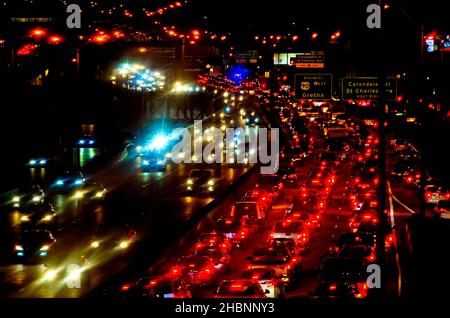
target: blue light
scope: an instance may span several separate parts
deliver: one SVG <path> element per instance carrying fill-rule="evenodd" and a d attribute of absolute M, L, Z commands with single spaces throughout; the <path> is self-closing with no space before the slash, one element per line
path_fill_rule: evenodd
<path fill-rule="evenodd" d="M 48 162 L 45 160 L 40 160 L 39 163 L 40 165 L 44 165 Z"/>
<path fill-rule="evenodd" d="M 255 118 L 254 120 L 257 124 L 259 122 L 259 118 Z"/>
<path fill-rule="evenodd" d="M 146 166 L 150 165 L 150 162 L 148 160 L 144 160 L 143 163 L 144 166 Z"/>
<path fill-rule="evenodd" d="M 90 140 L 89 143 L 91 145 L 92 145 L 96 142 L 94 140 Z"/>
<path fill-rule="evenodd" d="M 246 123 L 249 123 L 250 121 L 249 117 L 248 119 L 247 117 L 245 120 Z"/>
<path fill-rule="evenodd" d="M 85 140 L 79 140 L 78 144 L 80 145 L 84 145 L 85 144 Z"/>
<path fill-rule="evenodd" d="M 164 160 L 160 160 L 156 163 L 159 165 L 164 165 L 165 164 Z"/>
<path fill-rule="evenodd" d="M 64 185 L 64 181 L 62 180 L 57 180 L 56 183 L 56 185 L 60 185 L 58 186 Z"/>
<path fill-rule="evenodd" d="M 47 252 L 43 251 L 39 253 L 39 256 L 44 257 L 48 255 Z"/>
<path fill-rule="evenodd" d="M 225 111 L 228 113 L 231 111 L 230 107 L 226 107 Z"/>
<path fill-rule="evenodd" d="M 83 182 L 83 180 L 81 179 L 77 179 L 75 182 L 76 185 L 81 185 Z"/>
<path fill-rule="evenodd" d="M 17 256 L 22 257 L 24 256 L 24 253 L 23 252 L 19 252 L 18 251 Z"/>
<path fill-rule="evenodd" d="M 152 140 L 152 141 L 149 146 L 150 149 L 158 149 L 156 150 L 162 149 L 167 146 L 168 142 L 169 142 L 169 138 L 165 136 L 159 135 Z"/>

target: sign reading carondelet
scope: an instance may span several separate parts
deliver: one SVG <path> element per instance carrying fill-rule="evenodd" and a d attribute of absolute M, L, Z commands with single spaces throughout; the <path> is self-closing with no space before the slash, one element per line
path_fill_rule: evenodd
<path fill-rule="evenodd" d="M 342 99 L 347 100 L 378 100 L 380 91 L 379 86 L 378 79 L 374 77 L 358 77 L 354 78 L 344 78 L 342 82 Z M 389 101 L 390 100 L 395 100 L 397 96 L 397 83 L 396 79 L 390 78 L 385 79 L 384 92 L 384 99 Z"/>

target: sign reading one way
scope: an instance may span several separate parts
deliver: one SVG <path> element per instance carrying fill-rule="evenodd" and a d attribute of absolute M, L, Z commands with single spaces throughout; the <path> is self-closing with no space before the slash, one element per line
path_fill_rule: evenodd
<path fill-rule="evenodd" d="M 326 100 L 332 98 L 332 74 L 296 74 L 295 79 L 295 94 L 297 99 L 320 100 Z"/>
<path fill-rule="evenodd" d="M 342 99 L 347 100 L 377 100 L 379 97 L 379 84 L 377 78 L 368 78 L 359 77 L 355 78 L 344 78 L 342 84 Z M 385 79 L 384 96 L 386 100 L 395 100 L 397 96 L 397 80 L 390 78 Z"/>

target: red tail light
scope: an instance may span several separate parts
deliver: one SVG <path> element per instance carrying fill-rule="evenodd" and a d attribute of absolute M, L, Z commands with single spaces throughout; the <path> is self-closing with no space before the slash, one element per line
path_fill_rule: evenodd
<path fill-rule="evenodd" d="M 122 286 L 121 287 L 121 291 L 124 292 L 129 290 L 130 289 L 130 285 L 124 285 Z"/>
<path fill-rule="evenodd" d="M 332 284 L 329 286 L 329 290 L 331 291 L 335 291 L 337 288 L 336 284 Z"/>
<path fill-rule="evenodd" d="M 367 297 L 367 287 L 366 283 L 357 283 L 356 286 L 357 290 L 358 288 L 358 293 L 354 295 L 356 299 L 357 298 L 363 298 Z"/>

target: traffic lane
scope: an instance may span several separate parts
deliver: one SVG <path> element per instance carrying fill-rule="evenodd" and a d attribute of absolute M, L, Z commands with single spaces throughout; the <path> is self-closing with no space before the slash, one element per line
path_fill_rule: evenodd
<path fill-rule="evenodd" d="M 267 222 L 266 230 L 262 233 L 256 233 L 250 240 L 248 245 L 236 249 L 232 254 L 232 273 L 225 277 L 236 277 L 245 267 L 246 261 L 246 257 L 252 254 L 254 248 L 269 237 L 269 233 L 275 222 L 283 217 L 286 208 L 292 201 L 294 196 L 298 195 L 298 189 L 287 189 L 285 196 L 275 204 L 273 210 L 269 212 Z M 164 253 L 167 255 L 159 264 L 152 267 L 145 275 L 157 276 L 169 271 L 171 264 L 175 264 L 178 258 L 191 253 L 193 245 L 200 234 L 210 232 L 214 230 L 214 223 L 217 218 L 228 211 L 222 207 L 217 210 L 212 212 L 208 218 L 199 223 L 199 225 L 179 242 L 173 254 L 169 256 L 170 253 Z M 330 237 L 334 234 L 327 231 L 320 232 L 324 233 L 314 239 L 314 244 L 321 248 L 314 248 L 314 253 L 309 254 L 311 261 L 306 260 L 307 267 L 316 272 L 320 264 L 320 256 L 326 252 L 331 241 Z M 315 278 L 309 280 L 309 286 L 303 283 L 303 290 L 299 294 L 306 295 L 312 290 L 315 285 Z M 306 180 L 308 171 L 313 163 L 309 161 L 308 165 L 304 166 L 299 174 L 299 180 Z M 228 199 L 228 206 L 240 198 L 242 194 L 246 192 L 245 186 L 237 195 L 234 195 Z M 207 291 L 203 290 L 195 297 L 210 297 L 213 295 Z M 334 221 L 330 226 L 329 222 L 325 221 L 325 229 L 336 229 Z M 129 279 L 130 281 L 137 280 L 138 276 Z M 342 228 L 346 221 L 344 217 L 342 220 Z M 257 181 L 258 176 L 254 176 Z M 342 190 L 346 187 L 342 185 Z"/>
<path fill-rule="evenodd" d="M 348 230 L 348 218 L 352 213 L 349 211 L 343 211 L 342 201 L 339 197 L 343 197 L 345 190 L 345 182 L 342 182 L 333 189 L 334 197 L 329 203 L 323 215 L 322 223 L 322 227 L 318 230 L 312 233 L 309 252 L 302 256 L 302 269 L 300 273 L 299 280 L 294 289 L 286 291 L 286 297 L 307 297 L 314 289 L 317 283 L 322 256 L 326 254 L 333 239 L 337 239 L 341 233 Z M 235 279 L 247 268 L 248 264 L 247 257 L 252 255 L 254 250 L 265 243 L 270 237 L 270 233 L 276 222 L 281 220 L 285 215 L 285 211 L 289 204 L 293 202 L 294 198 L 299 196 L 299 189 L 287 189 L 282 199 L 269 211 L 264 231 L 251 236 L 247 244 L 243 247 L 236 249 L 231 256 L 231 272 L 219 278 L 218 283 L 224 279 Z M 213 291 L 217 289 L 218 284 L 211 290 L 204 290 L 196 291 L 195 297 L 214 297 Z M 314 167 L 314 162 L 309 162 L 298 176 L 299 180 L 306 181 L 308 168 Z M 343 175 L 339 175 L 339 179 L 344 180 Z"/>
<path fill-rule="evenodd" d="M 175 237 L 166 238 L 168 243 L 179 235 L 177 229 L 182 229 L 185 222 L 193 218 L 198 211 L 213 200 L 213 197 L 189 197 L 179 196 L 157 202 L 150 199 L 147 203 L 146 214 L 134 209 L 134 213 L 130 213 L 130 198 L 124 200 L 120 203 L 116 202 L 108 212 L 103 207 L 99 207 L 95 210 L 94 221 L 100 223 L 105 221 L 105 214 L 117 216 L 123 215 L 126 210 L 129 219 L 133 219 L 134 223 L 140 224 L 136 229 L 138 233 L 145 233 L 144 240 L 153 242 L 170 233 Z M 122 270 L 134 262 L 139 261 L 142 255 L 138 253 L 131 255 L 117 255 L 110 251 L 106 251 L 95 261 L 95 267 L 89 271 L 89 282 L 85 285 L 88 287 L 75 290 L 50 286 L 42 283 L 39 287 L 35 284 L 21 291 L 19 297 L 79 297 L 89 290 Z M 80 222 L 60 234 L 52 254 L 52 259 L 48 260 L 52 268 L 63 268 L 71 264 L 79 264 L 84 253 L 89 246 L 96 224 L 86 224 L 86 222 Z M 222 175 L 230 180 L 235 179 L 247 169 L 232 169 L 224 167 Z M 151 251 L 156 253 L 165 244 L 161 244 L 155 251 L 147 248 L 147 252 Z M 42 277 L 42 272 L 39 272 L 36 281 Z M 127 223 L 127 221 L 119 217 L 119 222 Z M 175 186 L 170 182 L 167 186 Z M 143 195 L 148 197 L 151 192 Z M 26 271 L 26 266 L 21 269 Z M 147 191 L 143 188 L 142 193 Z M 77 238 L 76 243 L 73 238 Z"/>
<path fill-rule="evenodd" d="M 176 263 L 177 259 L 182 256 L 189 254 L 193 245 L 197 240 L 200 233 L 208 233 L 214 230 L 215 224 L 218 218 L 228 213 L 231 206 L 234 202 L 239 201 L 248 190 L 253 188 L 259 178 L 259 169 L 251 171 L 239 186 L 235 187 L 224 199 L 205 216 L 197 222 L 183 235 L 175 241 L 164 247 L 159 253 L 159 257 L 154 260 L 150 260 L 145 264 L 133 271 L 129 271 L 120 277 L 114 279 L 106 285 L 109 288 L 114 288 L 128 282 L 134 282 L 144 276 L 156 276 L 164 274 L 169 270 L 171 265 Z M 162 241 L 159 237 L 157 241 Z M 97 294 L 93 296 L 99 296 Z"/>

